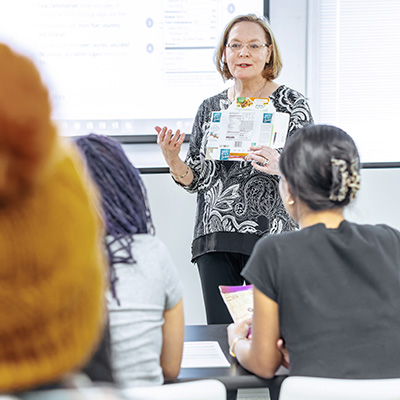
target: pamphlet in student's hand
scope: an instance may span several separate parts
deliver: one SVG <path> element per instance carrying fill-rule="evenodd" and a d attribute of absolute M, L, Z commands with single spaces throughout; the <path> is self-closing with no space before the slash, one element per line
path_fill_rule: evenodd
<path fill-rule="evenodd" d="M 219 288 L 222 297 L 227 307 L 234 322 L 237 323 L 248 318 L 252 316 L 253 312 L 253 285 L 239 286 L 224 286 L 220 285 Z"/>

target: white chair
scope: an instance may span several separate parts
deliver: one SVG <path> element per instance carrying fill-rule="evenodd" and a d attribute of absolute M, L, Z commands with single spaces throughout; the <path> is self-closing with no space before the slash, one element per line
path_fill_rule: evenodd
<path fill-rule="evenodd" d="M 206 379 L 202 380 L 169 384 L 159 386 L 135 387 L 123 389 L 123 392 L 129 400 L 192 400 L 226 400 L 226 388 L 221 382 L 213 379 Z"/>
<path fill-rule="evenodd" d="M 279 400 L 400 400 L 400 379 L 338 379 L 306 377 L 299 377 L 295 376 L 286 378 L 281 385 Z"/>
<path fill-rule="evenodd" d="M 0 396 L 0 400 L 21 400 L 21 397 L 25 400 L 115 400 L 119 399 L 134 400 L 226 400 L 226 390 L 224 385 L 219 381 L 212 379 L 201 380 L 170 384 L 159 386 L 133 387 L 124 389 L 109 387 L 83 387 L 79 389 L 60 389 L 40 391 L 34 391 L 26 393 L 22 397 L 12 396 Z"/>

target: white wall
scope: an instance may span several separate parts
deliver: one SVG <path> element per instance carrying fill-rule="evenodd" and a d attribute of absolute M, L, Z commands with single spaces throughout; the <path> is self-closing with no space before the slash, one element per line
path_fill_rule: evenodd
<path fill-rule="evenodd" d="M 349 206 L 346 213 L 346 217 L 350 220 L 360 223 L 373 223 L 371 224 L 385 223 L 399 230 L 400 230 L 400 213 L 398 205 L 398 200 L 400 193 L 399 185 L 400 179 L 400 168 L 387 169 L 383 168 L 381 169 L 363 169 L 361 175 L 361 189 L 355 202 Z"/>
<path fill-rule="evenodd" d="M 277 80 L 278 83 L 286 85 L 302 93 L 307 97 L 307 63 L 308 59 L 307 54 L 307 0 L 270 0 L 270 23 L 280 51 L 283 64 L 282 70 Z"/>

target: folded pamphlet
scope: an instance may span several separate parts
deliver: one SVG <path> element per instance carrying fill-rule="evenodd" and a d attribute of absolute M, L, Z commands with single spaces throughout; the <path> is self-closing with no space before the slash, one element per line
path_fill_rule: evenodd
<path fill-rule="evenodd" d="M 289 114 L 285 113 L 277 112 L 269 98 L 252 98 L 238 97 L 236 102 L 233 102 L 228 109 L 219 111 L 212 112 L 209 137 L 207 142 L 206 159 L 223 160 L 242 160 L 250 151 L 250 146 L 257 145 L 264 145 L 273 148 L 282 148 L 285 143 L 287 135 L 289 123 Z"/>
<path fill-rule="evenodd" d="M 224 286 L 220 285 L 219 288 L 222 297 L 227 307 L 234 322 L 237 323 L 252 316 L 253 312 L 253 285 L 239 286 Z"/>

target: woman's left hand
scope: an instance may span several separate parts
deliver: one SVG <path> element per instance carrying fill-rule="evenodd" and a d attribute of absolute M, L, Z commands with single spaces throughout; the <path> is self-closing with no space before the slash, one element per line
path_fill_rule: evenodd
<path fill-rule="evenodd" d="M 251 146 L 250 151 L 248 155 L 246 155 L 245 160 L 252 161 L 252 166 L 259 171 L 269 174 L 274 175 L 280 175 L 279 166 L 279 162 L 280 154 L 274 149 L 270 147 L 262 145 L 258 145 L 256 146 Z"/>
<path fill-rule="evenodd" d="M 252 322 L 252 318 L 247 318 L 249 319 L 244 320 L 239 323 L 234 323 L 230 324 L 227 328 L 229 345 L 231 345 L 234 339 L 239 337 L 242 338 L 246 338 L 249 334 L 250 329 Z"/>

